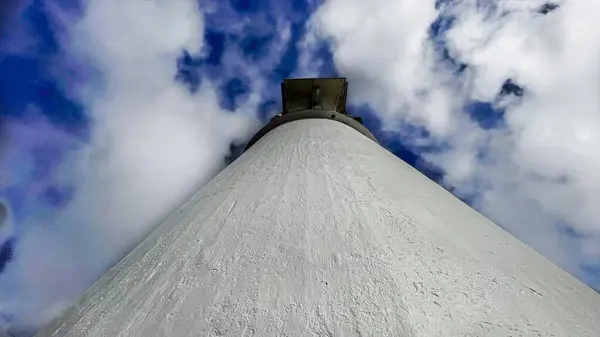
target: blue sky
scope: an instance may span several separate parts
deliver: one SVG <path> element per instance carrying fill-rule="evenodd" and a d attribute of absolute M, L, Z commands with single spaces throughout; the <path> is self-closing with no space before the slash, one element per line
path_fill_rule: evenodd
<path fill-rule="evenodd" d="M 598 34 L 586 34 L 587 41 L 567 33 L 570 22 L 595 22 L 580 15 L 585 12 L 595 13 L 597 6 L 582 7 L 567 1 L 552 3 L 537 0 L 523 6 L 509 1 L 447 1 L 397 2 L 380 0 L 368 6 L 357 1 L 181 1 L 174 5 L 139 2 L 120 8 L 118 3 L 23 0 L 1 6 L 0 69 L 0 197 L 10 210 L 9 220 L 0 230 L 0 325 L 12 333 L 28 333 L 60 311 L 187 196 L 235 158 L 251 135 L 280 109 L 279 84 L 286 77 L 346 76 L 350 83 L 350 108 L 389 150 L 590 285 L 599 288 L 598 267 L 600 228 L 593 200 L 600 194 L 596 176 L 589 175 L 600 163 L 591 150 L 598 144 L 593 93 L 599 83 L 575 81 L 575 75 L 589 72 L 596 55 L 584 46 L 600 41 Z M 143 178 L 157 173 L 174 177 L 158 184 Z M 145 197 L 120 209 L 115 200 L 130 200 L 132 195 Z M 146 195 L 168 188 L 162 199 Z M 571 111 L 571 120 L 564 122 L 564 110 Z M 585 24 L 572 27 L 590 33 Z M 578 65 L 571 65 L 574 55 L 579 55 Z M 47 293 L 59 284 L 60 292 Z M 52 257 L 39 257 L 53 249 Z M 158 137 L 161 143 L 149 150 Z M 159 171 L 143 171 L 150 166 Z"/>

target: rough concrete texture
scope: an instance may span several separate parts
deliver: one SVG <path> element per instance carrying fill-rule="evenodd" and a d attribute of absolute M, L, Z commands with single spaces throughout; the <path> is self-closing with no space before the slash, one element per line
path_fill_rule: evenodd
<path fill-rule="evenodd" d="M 344 124 L 335 121 L 311 119 L 288 123 L 273 130 L 196 194 L 129 255 L 105 275 L 63 317 L 38 333 L 42 336 L 448 336 L 597 336 L 600 331 L 600 296 L 375 143 Z"/>

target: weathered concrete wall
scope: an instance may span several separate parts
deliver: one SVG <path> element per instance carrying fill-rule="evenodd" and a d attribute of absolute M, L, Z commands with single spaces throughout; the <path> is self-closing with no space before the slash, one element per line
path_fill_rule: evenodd
<path fill-rule="evenodd" d="M 271 131 L 177 211 L 163 225 L 99 281 L 60 320 L 41 331 L 39 335 L 98 336 L 280 336 L 360 336 L 597 336 L 600 329 L 600 296 L 489 221 L 374 142 L 344 124 L 335 121 L 314 119 L 291 122 Z"/>

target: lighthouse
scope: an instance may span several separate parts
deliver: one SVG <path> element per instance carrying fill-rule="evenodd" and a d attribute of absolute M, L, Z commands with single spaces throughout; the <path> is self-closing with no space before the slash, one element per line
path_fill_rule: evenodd
<path fill-rule="evenodd" d="M 346 106 L 348 83 L 344 78 L 287 79 L 281 85 L 282 101 L 281 113 L 271 119 L 250 141 L 244 153 L 190 198 L 120 262 L 107 272 L 63 315 L 37 333 L 41 336 L 597 336 L 600 329 L 600 296 L 592 290 L 382 147 Z"/>

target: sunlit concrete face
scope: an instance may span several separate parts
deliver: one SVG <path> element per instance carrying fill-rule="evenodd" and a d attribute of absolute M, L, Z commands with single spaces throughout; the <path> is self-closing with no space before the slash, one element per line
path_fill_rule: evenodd
<path fill-rule="evenodd" d="M 197 193 L 130 254 L 103 277 L 63 317 L 38 333 L 43 336 L 207 336 L 211 335 L 242 336 L 308 335 L 367 336 L 596 336 L 600 330 L 600 296 L 369 139 L 348 126 L 332 120 L 312 119 L 290 122 L 272 130 Z"/>

